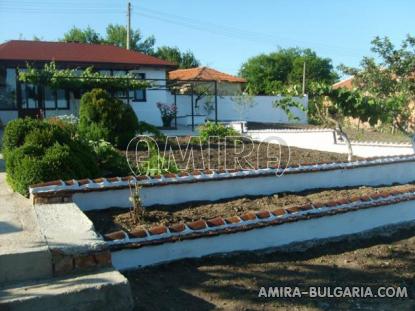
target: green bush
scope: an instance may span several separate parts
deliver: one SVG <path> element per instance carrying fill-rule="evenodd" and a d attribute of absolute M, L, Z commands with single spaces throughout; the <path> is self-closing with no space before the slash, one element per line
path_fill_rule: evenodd
<path fill-rule="evenodd" d="M 116 149 L 108 142 L 102 140 L 100 141 L 90 141 L 90 145 L 93 149 L 96 155 L 98 165 L 104 176 L 114 175 L 121 176 L 128 175 L 130 171 L 125 155 L 122 154 Z"/>
<path fill-rule="evenodd" d="M 101 89 L 95 89 L 84 94 L 81 99 L 80 110 L 79 133 L 88 140 L 98 141 L 102 139 L 111 143 L 119 148 L 125 148 L 130 140 L 135 136 L 139 129 L 139 125 L 138 120 L 133 110 L 130 105 L 124 103 L 120 100 L 112 97 L 109 93 Z"/>
<path fill-rule="evenodd" d="M 98 176 L 100 172 L 97 163 L 95 154 L 92 148 L 79 139 L 72 136 L 71 130 L 63 126 L 40 120 L 27 119 L 19 119 L 9 122 L 6 127 L 4 136 L 5 144 L 4 152 L 6 163 L 7 180 L 14 190 L 26 195 L 28 194 L 28 187 L 32 184 L 59 179 L 85 178 L 87 177 L 92 178 Z"/>
<path fill-rule="evenodd" d="M 210 122 L 206 122 L 205 124 L 200 126 L 199 129 L 199 136 L 202 143 L 204 143 L 208 142 L 210 136 L 211 137 L 216 137 L 220 138 L 240 136 L 240 134 L 235 130 L 233 128 L 227 127 L 221 124 L 217 123 Z"/>
<path fill-rule="evenodd" d="M 178 173 L 179 171 L 174 161 L 170 161 L 164 157 L 160 155 L 158 151 L 155 147 L 150 145 L 150 155 L 147 161 L 143 161 L 137 168 L 139 174 L 142 175 L 152 176 L 161 175 L 168 173 Z"/>

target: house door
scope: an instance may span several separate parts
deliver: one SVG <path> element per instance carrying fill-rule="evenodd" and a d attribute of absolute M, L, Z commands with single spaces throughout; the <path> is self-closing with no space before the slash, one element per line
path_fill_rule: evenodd
<path fill-rule="evenodd" d="M 20 84 L 20 94 L 19 117 L 22 118 L 26 117 L 39 118 L 43 118 L 42 106 L 43 108 L 42 101 L 42 89 L 41 87 L 29 84 Z"/>

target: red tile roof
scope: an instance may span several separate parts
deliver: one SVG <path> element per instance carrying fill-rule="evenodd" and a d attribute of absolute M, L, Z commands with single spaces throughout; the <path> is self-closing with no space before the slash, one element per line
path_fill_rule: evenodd
<path fill-rule="evenodd" d="M 338 82 L 332 85 L 333 89 L 337 89 L 342 88 L 350 90 L 352 90 L 354 86 L 353 83 L 353 76 L 350 77 L 344 80 Z"/>
<path fill-rule="evenodd" d="M 75 43 L 38 41 L 14 40 L 0 44 L 0 61 L 6 60 L 11 61 L 38 61 L 47 62 L 51 61 L 62 62 L 87 63 L 96 64 L 105 63 L 144 66 L 156 66 L 177 67 L 173 63 L 151 56 L 111 45 Z"/>
<path fill-rule="evenodd" d="M 222 81 L 234 83 L 244 83 L 248 82 L 245 79 L 233 76 L 216 70 L 208 67 L 196 67 L 198 68 L 183 69 L 175 70 L 169 72 L 169 79 L 174 80 L 189 80 Z"/>

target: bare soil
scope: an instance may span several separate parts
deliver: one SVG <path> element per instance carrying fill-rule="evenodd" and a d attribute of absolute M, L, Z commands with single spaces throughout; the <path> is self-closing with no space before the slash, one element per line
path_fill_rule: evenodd
<path fill-rule="evenodd" d="M 412 226 L 390 237 L 379 237 L 366 240 L 351 240 L 323 245 L 300 253 L 290 253 L 274 252 L 270 253 L 256 252 L 221 257 L 217 256 L 200 260 L 186 260 L 124 273 L 130 283 L 135 303 L 135 310 L 314 310 L 415 310 L 415 237 Z M 293 298 L 257 298 L 261 287 L 279 287 L 281 286 L 298 287 L 302 290 L 312 286 L 372 286 L 375 293 L 377 287 L 383 286 L 406 287 L 410 298 Z"/>
<path fill-rule="evenodd" d="M 218 143 L 200 145 L 200 141 L 190 139 L 190 137 L 179 137 L 177 141 L 172 139 L 157 142 L 160 154 L 172 163 L 174 162 L 178 169 L 185 171 L 212 169 L 215 170 L 268 167 L 283 167 L 308 163 L 336 162 L 341 161 L 347 161 L 347 155 L 293 147 L 255 142 L 249 140 L 235 141 L 221 141 Z M 137 156 L 135 151 L 132 147 L 128 153 L 131 163 L 136 163 Z M 138 155 L 145 159 L 148 155 L 147 149 L 138 148 Z M 192 158 L 189 157 L 191 148 L 193 148 Z"/>
<path fill-rule="evenodd" d="M 249 211 L 268 210 L 272 211 L 278 208 L 283 208 L 310 203 L 326 202 L 332 200 L 349 199 L 355 196 L 369 195 L 381 192 L 384 188 L 399 190 L 409 190 L 414 185 L 409 184 L 389 187 L 365 187 L 333 190 L 313 191 L 309 191 L 301 193 L 285 193 L 268 196 L 246 197 L 223 200 L 215 202 L 195 202 L 169 206 L 153 206 L 147 209 L 145 219 L 141 220 L 139 224 L 135 223 L 129 211 L 125 209 L 115 208 L 104 210 L 86 212 L 86 214 L 93 222 L 96 230 L 101 233 L 107 233 L 119 230 L 131 231 L 138 228 L 147 228 L 158 225 L 169 225 L 177 223 L 195 221 L 201 219 L 211 219 L 219 216 L 226 217 L 241 215 Z"/>

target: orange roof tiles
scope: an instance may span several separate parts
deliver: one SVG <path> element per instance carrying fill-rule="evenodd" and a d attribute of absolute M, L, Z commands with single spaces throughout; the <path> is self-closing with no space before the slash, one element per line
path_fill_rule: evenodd
<path fill-rule="evenodd" d="M 191 80 L 212 81 L 219 81 L 235 83 L 246 83 L 247 81 L 242 78 L 233 76 L 216 70 L 208 67 L 196 67 L 198 68 L 182 69 L 175 70 L 169 72 L 169 79 L 174 80 Z"/>

